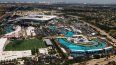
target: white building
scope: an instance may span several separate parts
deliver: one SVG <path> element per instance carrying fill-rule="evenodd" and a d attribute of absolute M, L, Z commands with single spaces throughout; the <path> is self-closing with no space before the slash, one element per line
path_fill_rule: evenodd
<path fill-rule="evenodd" d="M 26 50 L 24 51 L 5 51 L 0 53 L 0 61 L 7 60 L 11 60 L 24 57 L 31 57 L 31 50 Z"/>
<path fill-rule="evenodd" d="M 35 36 L 36 34 L 34 30 L 35 30 L 35 28 L 31 26 L 29 26 L 26 31 L 27 36 Z"/>
<path fill-rule="evenodd" d="M 46 48 L 40 48 L 39 51 L 40 54 L 48 54 L 48 49 Z"/>
<path fill-rule="evenodd" d="M 0 38 L 0 53 L 3 52 L 4 48 L 7 43 L 7 38 Z"/>

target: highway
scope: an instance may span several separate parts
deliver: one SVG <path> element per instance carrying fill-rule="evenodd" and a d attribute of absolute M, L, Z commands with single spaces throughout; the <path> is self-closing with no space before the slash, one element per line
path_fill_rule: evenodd
<path fill-rule="evenodd" d="M 86 24 L 89 25 L 95 29 L 101 33 L 99 34 L 103 34 L 107 36 L 107 38 L 108 38 L 113 42 L 111 44 L 115 46 L 116 46 L 116 39 L 111 36 L 103 30 L 97 27 L 96 26 L 89 23 L 85 22 Z M 78 19 L 78 16 L 68 15 L 74 17 Z M 84 22 L 83 20 L 80 21 L 83 21 Z"/>
<path fill-rule="evenodd" d="M 88 23 L 87 24 L 94 28 L 98 31 L 100 31 L 100 33 L 105 35 L 110 39 L 111 39 L 114 44 L 116 45 L 116 39 L 115 39 L 103 30 L 102 30 L 99 28 L 95 26 Z"/>

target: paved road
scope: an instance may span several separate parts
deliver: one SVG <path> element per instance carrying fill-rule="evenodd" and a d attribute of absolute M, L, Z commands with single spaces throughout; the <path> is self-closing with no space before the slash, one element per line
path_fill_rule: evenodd
<path fill-rule="evenodd" d="M 103 30 L 102 30 L 99 28 L 95 26 L 88 23 L 87 24 L 94 28 L 98 31 L 100 31 L 100 33 L 105 35 L 110 39 L 112 40 L 113 44 L 115 44 L 116 46 L 116 39 L 115 39 Z"/>
<path fill-rule="evenodd" d="M 103 30 L 102 30 L 94 25 L 90 24 L 86 22 L 84 23 L 86 23 L 97 30 L 98 31 L 100 31 L 100 33 L 106 35 L 110 40 L 111 38 L 112 43 L 110 44 L 114 44 L 112 45 L 116 46 L 116 39 L 111 36 Z M 76 16 L 68 15 L 74 17 L 78 19 L 78 16 Z"/>

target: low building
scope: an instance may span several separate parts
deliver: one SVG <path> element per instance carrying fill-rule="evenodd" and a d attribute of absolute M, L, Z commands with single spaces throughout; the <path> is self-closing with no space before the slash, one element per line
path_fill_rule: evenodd
<path fill-rule="evenodd" d="M 15 59 L 25 57 L 31 57 L 31 50 L 25 50 L 23 51 L 5 51 L 0 53 L 0 61 L 12 60 Z"/>
<path fill-rule="evenodd" d="M 48 54 L 48 49 L 46 48 L 40 48 L 39 51 L 40 54 L 45 54 L 43 55 Z"/>
<path fill-rule="evenodd" d="M 8 39 L 6 38 L 0 38 L 0 61 L 12 60 L 15 59 L 25 57 L 30 57 L 31 55 L 31 50 L 17 51 L 4 51 L 5 45 L 7 45 L 8 41 Z"/>
<path fill-rule="evenodd" d="M 47 46 L 52 46 L 53 45 L 51 41 L 49 40 L 51 39 L 44 39 L 45 42 Z"/>
<path fill-rule="evenodd" d="M 26 31 L 28 37 L 29 36 L 35 36 L 36 34 L 34 30 L 35 30 L 35 28 L 30 26 L 31 27 L 28 27 Z"/>

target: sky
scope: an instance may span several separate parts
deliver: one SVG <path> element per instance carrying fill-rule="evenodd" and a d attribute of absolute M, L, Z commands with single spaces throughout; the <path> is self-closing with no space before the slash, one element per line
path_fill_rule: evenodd
<path fill-rule="evenodd" d="M 116 4 L 116 0 L 0 0 L 0 2 L 14 2 L 12 1 L 19 2 L 50 2 L 54 3 L 55 2 L 59 2 L 72 3 L 88 3 L 101 4 Z"/>

